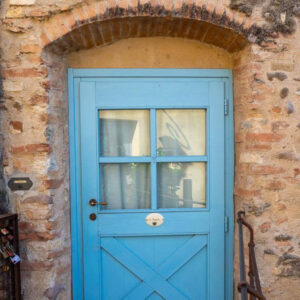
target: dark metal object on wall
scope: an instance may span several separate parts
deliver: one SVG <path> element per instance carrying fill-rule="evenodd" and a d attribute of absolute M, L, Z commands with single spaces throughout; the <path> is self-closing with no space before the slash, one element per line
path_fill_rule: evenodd
<path fill-rule="evenodd" d="M 8 181 L 8 185 L 11 190 L 13 191 L 20 190 L 29 190 L 32 186 L 33 184 L 29 177 L 19 177 L 17 178 L 12 178 Z"/>
<path fill-rule="evenodd" d="M 20 268 L 20 262 L 13 263 L 9 256 L 5 258 L 6 254 L 10 254 L 9 251 L 5 251 L 5 255 L 1 253 L 0 256 L 0 300 L 21 300 L 21 291 Z M 14 253 L 18 258 L 19 252 L 18 225 L 18 214 L 5 214 L 0 216 L 0 239 L 1 251 L 2 253 L 4 249 L 3 244 L 7 243 L 4 239 L 8 240 Z"/>
<path fill-rule="evenodd" d="M 242 216 L 245 215 L 245 211 L 239 211 L 237 215 L 238 216 L 237 220 L 239 232 L 239 254 L 240 276 L 240 281 L 238 284 L 238 290 L 241 294 L 241 300 L 248 300 L 248 293 L 250 296 L 249 300 L 266 300 L 262 292 L 260 282 L 256 260 L 254 246 L 255 248 L 254 238 L 254 234 L 252 226 L 244 220 Z M 249 230 L 250 234 L 250 240 L 248 244 L 249 252 L 249 270 L 248 274 L 250 283 L 247 282 L 246 275 L 246 270 L 244 256 L 243 226 L 243 225 Z"/>

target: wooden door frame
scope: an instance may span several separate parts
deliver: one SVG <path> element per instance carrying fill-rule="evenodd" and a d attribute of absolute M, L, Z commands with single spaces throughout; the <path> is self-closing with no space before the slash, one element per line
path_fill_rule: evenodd
<path fill-rule="evenodd" d="M 70 195 L 71 217 L 71 244 L 72 266 L 72 285 L 73 299 L 79 300 L 84 299 L 83 292 L 83 254 L 82 243 L 83 239 L 82 220 L 81 186 L 80 171 L 80 157 L 79 104 L 79 91 L 78 86 L 81 78 L 102 77 L 129 77 L 136 76 L 143 77 L 152 76 L 167 77 L 171 76 L 180 77 L 216 78 L 224 80 L 225 96 L 224 102 L 225 124 L 225 192 L 225 214 L 224 218 L 225 226 L 225 272 L 224 276 L 225 280 L 225 296 L 226 300 L 233 300 L 233 269 L 234 247 L 234 206 L 233 197 L 234 175 L 234 131 L 233 102 L 232 71 L 228 69 L 76 69 L 70 68 L 68 71 L 68 88 L 69 110 L 69 146 L 70 168 Z"/>

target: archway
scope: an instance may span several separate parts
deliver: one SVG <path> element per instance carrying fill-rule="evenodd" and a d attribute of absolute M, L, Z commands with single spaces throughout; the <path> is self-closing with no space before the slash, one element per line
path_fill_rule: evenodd
<path fill-rule="evenodd" d="M 171 37 L 191 39 L 218 47 L 232 54 L 244 50 L 248 52 L 247 46 L 249 43 L 247 38 L 255 30 L 256 26 L 236 18 L 230 13 L 221 8 L 202 5 L 181 3 L 173 6 L 167 3 L 152 6 L 151 2 L 130 4 L 125 3 L 123 8 L 122 3 L 106 2 L 100 2 L 74 9 L 71 13 L 52 17 L 44 27 L 40 37 L 44 58 L 49 67 L 49 89 L 50 99 L 61 99 L 55 104 L 62 106 L 55 121 L 49 121 L 49 127 L 57 132 L 61 126 L 66 126 L 65 122 L 68 118 L 67 111 L 67 100 L 66 89 L 67 83 L 65 54 L 80 50 L 109 45 L 119 40 L 130 38 L 155 37 Z M 54 152 L 62 152 L 58 139 L 54 139 L 53 144 Z M 247 74 L 247 69 L 237 70 L 242 74 Z M 64 187 L 69 186 L 69 181 L 64 180 Z M 67 159 L 67 154 L 64 150 L 64 159 Z M 68 208 L 64 208 L 65 213 L 68 213 Z M 51 104 L 48 111 L 52 111 Z M 75 285 L 80 283 L 72 281 Z M 67 140 L 65 135 L 62 140 Z M 67 169 L 64 174 L 68 174 Z"/>

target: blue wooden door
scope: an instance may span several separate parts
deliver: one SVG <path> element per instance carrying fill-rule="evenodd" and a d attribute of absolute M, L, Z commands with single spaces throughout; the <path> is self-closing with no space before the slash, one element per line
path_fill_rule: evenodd
<path fill-rule="evenodd" d="M 80 171 L 82 214 L 83 258 L 83 294 L 85 300 L 144 299 L 203 299 L 219 300 L 224 299 L 224 264 L 224 81 L 219 78 L 204 78 L 185 74 L 179 75 L 166 72 L 140 70 L 133 76 L 121 75 L 81 78 L 79 85 L 80 153 Z M 98 203 L 91 206 L 91 199 Z"/>

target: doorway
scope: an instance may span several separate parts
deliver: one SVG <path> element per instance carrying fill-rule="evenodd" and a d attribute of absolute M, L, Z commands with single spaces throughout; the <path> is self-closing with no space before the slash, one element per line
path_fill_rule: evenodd
<path fill-rule="evenodd" d="M 82 289 L 75 288 L 83 299 L 226 299 L 226 272 L 230 272 L 226 266 L 233 254 L 228 252 L 228 243 L 231 244 L 228 223 L 227 199 L 230 194 L 233 173 L 232 158 L 229 150 L 233 142 L 228 130 L 232 124 L 231 71 L 224 70 L 108 69 L 69 69 L 70 101 L 70 141 L 74 148 L 71 152 L 72 200 L 73 280 L 76 269 L 76 280 Z"/>

